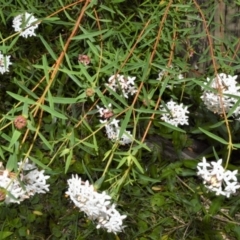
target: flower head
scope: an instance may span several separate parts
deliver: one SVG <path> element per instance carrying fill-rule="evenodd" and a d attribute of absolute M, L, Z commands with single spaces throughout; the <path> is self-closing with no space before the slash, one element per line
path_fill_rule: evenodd
<path fill-rule="evenodd" d="M 125 145 L 130 143 L 133 141 L 133 137 L 130 131 L 124 131 L 122 135 L 123 136 L 120 136 L 120 132 L 121 126 L 119 126 L 119 122 L 121 121 L 113 117 L 114 115 L 112 108 L 111 110 L 112 105 L 110 103 L 107 108 L 106 106 L 105 108 L 97 106 L 97 108 L 101 118 L 103 118 L 103 120 L 100 120 L 100 123 L 103 123 L 105 127 L 106 133 L 108 138 L 115 142 L 118 141 L 120 145 Z"/>
<path fill-rule="evenodd" d="M 35 23 L 39 20 L 32 15 L 32 14 L 26 12 L 17 16 L 13 19 L 13 27 L 15 32 L 20 32 L 20 36 L 22 36 L 25 38 L 33 36 L 36 36 L 35 31 L 38 27 L 39 23 Z"/>
<path fill-rule="evenodd" d="M 86 66 L 90 64 L 91 60 L 89 56 L 87 55 L 79 54 L 78 59 L 79 62 Z"/>
<path fill-rule="evenodd" d="M 24 116 L 20 115 L 18 116 L 14 119 L 14 124 L 16 128 L 20 130 L 26 126 L 27 124 L 27 120 Z"/>
<path fill-rule="evenodd" d="M 9 65 L 13 64 L 10 62 L 10 56 L 8 55 L 9 56 L 4 56 L 1 52 L 0 50 L 0 73 L 3 74 L 6 72 L 9 72 Z"/>
<path fill-rule="evenodd" d="M 87 215 L 89 219 L 97 222 L 97 228 L 105 228 L 108 232 L 112 232 L 116 234 L 117 232 L 121 232 L 123 229 L 123 219 L 126 218 L 126 215 L 122 215 L 116 210 L 116 206 L 110 203 L 111 197 L 104 192 L 99 193 L 94 189 L 93 185 L 90 185 L 88 181 L 84 182 L 77 175 L 75 176 L 73 175 L 71 179 L 68 180 L 68 184 L 69 188 L 66 194 L 70 196 L 71 199 L 77 207 Z"/>
<path fill-rule="evenodd" d="M 166 122 L 175 126 L 188 124 L 188 118 L 187 114 L 190 112 L 187 109 L 187 107 L 184 107 L 182 103 L 179 105 L 172 100 L 166 104 L 166 107 L 162 105 L 160 107 L 160 111 L 168 111 L 167 113 L 163 113 L 161 119 Z"/>
<path fill-rule="evenodd" d="M 136 78 L 137 77 L 129 77 L 131 76 L 126 77 L 122 75 L 118 74 L 111 76 L 108 81 L 110 83 L 106 84 L 110 89 L 111 89 L 116 92 L 118 89 L 122 95 L 126 98 L 130 97 L 128 96 L 130 95 L 134 95 L 137 91 L 136 87 L 134 86 L 134 82 Z"/>
<path fill-rule="evenodd" d="M 217 195 L 222 195 L 228 197 L 230 197 L 230 195 L 235 193 L 238 188 L 240 188 L 240 186 L 237 181 L 236 175 L 238 171 L 236 169 L 235 171 L 225 170 L 222 166 L 222 159 L 220 159 L 216 162 L 207 163 L 205 157 L 203 157 L 203 161 L 199 163 L 198 162 L 197 168 L 198 170 L 197 175 L 201 177 L 205 186 L 209 191 L 213 192 Z"/>
<path fill-rule="evenodd" d="M 5 195 L 4 199 L 5 203 L 19 203 L 24 200 L 38 193 L 46 193 L 49 189 L 49 185 L 45 183 L 49 176 L 44 175 L 44 171 L 39 171 L 34 163 L 29 163 L 28 159 L 24 162 L 18 162 L 19 167 L 18 169 L 20 172 L 19 178 L 17 178 L 16 174 L 8 171 L 9 170 L 0 170 L 0 188 L 5 189 Z"/>
<path fill-rule="evenodd" d="M 107 120 L 100 120 L 100 122 L 105 124 L 105 128 L 106 132 L 108 138 L 115 142 L 118 141 L 120 145 L 125 145 L 130 143 L 133 141 L 133 137 L 130 131 L 124 131 L 121 137 L 120 134 L 120 130 L 121 128 L 118 123 L 120 122 L 120 120 L 116 120 L 114 117 L 109 123 Z"/>
<path fill-rule="evenodd" d="M 220 73 L 213 79 L 207 78 L 207 83 L 208 89 L 206 88 L 203 93 L 201 97 L 206 107 L 211 111 L 218 114 L 223 114 L 223 109 L 227 114 L 237 102 L 240 96 L 240 91 L 239 93 L 240 88 L 237 84 L 237 75 L 235 76 L 228 75 L 224 73 Z M 234 110 L 233 115 L 238 118 L 239 118 L 240 114 L 240 108 L 239 106 Z"/>

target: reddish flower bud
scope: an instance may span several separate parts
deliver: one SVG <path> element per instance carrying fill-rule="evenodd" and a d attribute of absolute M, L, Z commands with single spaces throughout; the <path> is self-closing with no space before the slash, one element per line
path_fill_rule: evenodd
<path fill-rule="evenodd" d="M 16 128 L 20 130 L 26 126 L 27 124 L 27 120 L 24 116 L 20 115 L 21 116 L 17 116 L 14 121 L 14 124 Z"/>
<path fill-rule="evenodd" d="M 89 56 L 85 55 L 79 54 L 78 59 L 78 61 L 85 65 L 85 66 L 90 64 L 91 61 Z"/>

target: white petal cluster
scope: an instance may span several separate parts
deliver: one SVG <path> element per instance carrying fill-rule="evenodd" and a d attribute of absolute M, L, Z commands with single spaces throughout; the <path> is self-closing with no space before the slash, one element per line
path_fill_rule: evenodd
<path fill-rule="evenodd" d="M 46 193 L 49 189 L 49 185 L 45 183 L 49 176 L 44 175 L 44 171 L 39 171 L 34 163 L 29 163 L 27 158 L 26 163 L 18 162 L 19 167 L 18 169 L 20 173 L 18 178 L 15 173 L 12 173 L 7 170 L 0 170 L 0 188 L 4 190 L 6 194 L 5 197 L 5 203 L 19 203 L 24 200 L 38 193 Z"/>
<path fill-rule="evenodd" d="M 20 36 L 27 38 L 32 36 L 36 36 L 35 31 L 38 27 L 39 23 L 35 23 L 39 20 L 32 15 L 32 14 L 26 12 L 17 16 L 13 19 L 13 27 L 15 32 L 20 32 Z"/>
<path fill-rule="evenodd" d="M 100 123 L 104 124 L 107 136 L 109 139 L 115 142 L 116 142 L 117 140 L 120 145 L 125 145 L 130 143 L 133 141 L 133 137 L 130 131 L 124 131 L 121 137 L 120 136 L 120 131 L 121 127 L 119 125 L 120 120 L 115 119 L 117 118 L 111 118 L 113 116 L 114 115 L 112 110 L 111 108 L 111 104 L 109 104 L 107 108 L 106 106 L 105 108 L 97 106 L 100 117 L 104 119 L 99 121 L 101 122 Z M 112 120 L 108 121 L 110 120 L 106 120 L 110 118 Z"/>
<path fill-rule="evenodd" d="M 120 131 L 121 127 L 119 125 L 119 120 L 116 120 L 114 117 L 109 123 L 108 120 L 100 120 L 101 123 L 105 124 L 105 128 L 108 138 L 115 142 L 116 140 L 121 145 L 125 145 L 130 143 L 133 141 L 133 137 L 130 131 L 124 131 L 121 137 L 120 136 Z"/>
<path fill-rule="evenodd" d="M 167 113 L 163 113 L 161 119 L 166 122 L 170 124 L 175 126 L 182 125 L 188 125 L 188 115 L 186 115 L 190 112 L 188 111 L 186 106 L 184 107 L 182 103 L 180 105 L 175 102 L 172 100 L 168 101 L 165 108 L 162 104 L 160 107 L 160 111 L 167 111 Z"/>
<path fill-rule="evenodd" d="M 9 65 L 10 65 L 12 64 L 10 60 L 10 56 L 4 56 L 1 52 L 0 50 L 0 73 L 3 74 L 6 72 L 9 72 Z"/>
<path fill-rule="evenodd" d="M 97 228 L 105 228 L 109 232 L 117 233 L 122 231 L 124 227 L 123 226 L 123 219 L 125 219 L 127 215 L 122 215 L 116 210 L 116 206 L 110 203 L 111 197 L 104 192 L 100 193 L 95 191 L 93 185 L 90 185 L 88 181 L 84 182 L 77 175 L 75 176 L 73 175 L 71 179 L 68 180 L 69 187 L 66 193 L 71 199 L 77 207 L 87 215 L 89 219 L 97 222 Z"/>
<path fill-rule="evenodd" d="M 225 170 L 222 166 L 222 159 L 220 159 L 216 162 L 214 162 L 208 163 L 205 158 L 204 156 L 202 162 L 198 163 L 197 168 L 198 170 L 197 175 L 201 177 L 205 186 L 209 191 L 213 192 L 217 195 L 222 195 L 228 197 L 237 192 L 235 191 L 240 188 L 240 186 L 238 182 L 237 183 L 237 178 L 236 176 L 238 172 L 238 170 L 231 171 L 229 170 Z"/>
<path fill-rule="evenodd" d="M 217 77 L 213 79 L 207 78 L 207 81 L 206 86 L 210 87 L 212 89 L 205 89 L 201 97 L 204 103 L 209 110 L 213 112 L 218 114 L 222 114 L 223 112 L 223 107 L 226 113 L 228 113 L 236 103 L 238 100 L 240 96 L 239 86 L 237 86 L 237 76 L 234 76 L 228 75 L 224 73 L 219 73 Z M 238 107 L 234 110 L 233 115 L 238 118 L 240 117 L 240 107 Z M 228 94 L 236 96 L 235 97 L 231 96 Z"/>
<path fill-rule="evenodd" d="M 110 104 L 109 103 L 108 107 L 105 108 L 97 106 L 97 108 L 101 118 L 107 119 L 113 116 L 113 112 L 111 108 L 113 106 Z"/>
<path fill-rule="evenodd" d="M 109 83 L 105 85 L 107 86 L 113 90 L 113 91 L 117 92 L 118 89 L 122 95 L 126 98 L 128 98 L 129 95 L 134 95 L 137 91 L 136 86 L 135 88 L 134 82 L 136 78 L 137 77 L 126 77 L 122 75 L 117 74 L 111 76 L 108 81 Z"/>

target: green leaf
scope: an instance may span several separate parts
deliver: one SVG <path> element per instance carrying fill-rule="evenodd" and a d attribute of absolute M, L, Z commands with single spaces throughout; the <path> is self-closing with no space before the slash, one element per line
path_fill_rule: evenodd
<path fill-rule="evenodd" d="M 90 42 L 95 42 L 94 38 L 92 38 L 100 35 L 101 35 L 106 32 L 110 30 L 108 29 L 98 31 L 90 32 L 89 32 L 82 27 L 80 26 L 81 29 L 83 33 L 79 35 L 72 38 L 73 40 L 77 40 L 88 39 L 92 41 Z"/>
<path fill-rule="evenodd" d="M 14 170 L 12 169 L 17 170 L 17 164 L 18 160 L 16 155 L 15 154 L 11 154 L 9 158 L 7 163 L 6 168 L 7 169 L 10 171 Z"/>
<path fill-rule="evenodd" d="M 183 166 L 191 169 L 196 169 L 196 167 L 199 161 L 195 160 L 191 160 L 187 159 L 185 160 L 183 160 Z"/>
<path fill-rule="evenodd" d="M 38 131 L 38 135 L 41 139 L 47 148 L 52 151 L 53 149 L 53 148 L 46 138 L 39 132 Z"/>
<path fill-rule="evenodd" d="M 123 134 L 126 130 L 132 113 L 132 107 L 129 107 L 128 111 L 127 111 L 124 119 L 121 124 L 121 128 L 119 134 L 119 136 L 117 137 L 121 138 Z"/>
<path fill-rule="evenodd" d="M 159 124 L 163 125 L 173 130 L 178 131 L 183 133 L 187 133 L 185 131 L 180 128 L 177 127 L 166 122 L 159 122 Z"/>
<path fill-rule="evenodd" d="M 77 102 L 77 98 L 71 98 L 57 97 L 52 97 L 52 101 L 57 104 L 73 104 Z M 49 100 L 47 99 L 46 99 L 47 101 Z"/>
<path fill-rule="evenodd" d="M 72 160 L 73 153 L 72 149 L 71 149 L 68 154 L 67 159 L 65 165 L 65 174 L 66 174 L 68 170 Z"/>
<path fill-rule="evenodd" d="M 9 147 L 10 148 L 17 142 L 21 135 L 21 132 L 19 130 L 15 129 L 12 136 Z"/>
<path fill-rule="evenodd" d="M 128 157 L 123 157 L 119 163 L 117 167 L 118 170 L 122 165 L 126 163 L 128 159 Z"/>
<path fill-rule="evenodd" d="M 5 239 L 11 235 L 13 234 L 13 232 L 5 231 L 1 231 L 0 234 L 0 238 L 1 240 Z"/>
<path fill-rule="evenodd" d="M 66 121 L 67 117 L 51 108 L 45 105 L 41 105 L 40 107 L 44 110 L 49 113 L 53 116 L 61 119 L 65 119 Z"/>
<path fill-rule="evenodd" d="M 226 141 L 222 138 L 210 132 L 199 127 L 200 131 L 201 131 L 211 138 L 216 140 L 217 141 L 222 143 L 226 145 L 228 145 L 228 142 Z"/>
<path fill-rule="evenodd" d="M 7 91 L 8 94 L 15 99 L 21 102 L 27 103 L 30 104 L 35 104 L 35 101 L 28 98 L 29 97 L 24 97 L 14 93 Z"/>
<path fill-rule="evenodd" d="M 160 207 L 165 204 L 165 198 L 162 194 L 158 193 L 155 193 L 151 198 L 151 206 L 153 207 L 158 206 L 156 207 Z"/>
<path fill-rule="evenodd" d="M 47 60 L 46 55 L 42 55 L 42 63 L 44 64 L 42 64 L 44 72 L 44 75 L 46 78 L 47 83 L 49 83 L 49 69 Z"/>
<path fill-rule="evenodd" d="M 46 170 L 52 171 L 51 170 L 51 168 L 50 168 L 42 163 L 42 162 L 31 156 L 29 156 L 29 159 L 37 165 L 42 168 Z"/>
<path fill-rule="evenodd" d="M 143 169 L 138 161 L 135 156 L 132 155 L 128 157 L 132 157 L 131 158 L 141 173 L 144 173 L 144 170 Z"/>
<path fill-rule="evenodd" d="M 71 151 L 71 149 L 67 148 L 63 149 L 63 150 L 60 155 L 61 158 L 63 156 L 70 153 Z"/>
<path fill-rule="evenodd" d="M 236 148 L 240 148 L 240 144 L 233 144 L 233 147 Z"/>
<path fill-rule="evenodd" d="M 54 60 L 57 60 L 57 58 L 54 52 L 50 46 L 49 45 L 47 41 L 45 41 L 45 39 L 41 36 L 43 35 L 39 34 L 39 37 L 43 44 L 47 50 L 48 52 Z"/>

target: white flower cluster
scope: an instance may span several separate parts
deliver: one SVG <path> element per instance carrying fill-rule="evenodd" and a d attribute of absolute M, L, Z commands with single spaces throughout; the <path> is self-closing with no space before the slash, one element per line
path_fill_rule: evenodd
<path fill-rule="evenodd" d="M 130 131 L 124 131 L 121 137 L 120 136 L 120 131 L 121 127 L 119 125 L 120 120 L 116 120 L 116 118 L 111 119 L 110 121 L 108 120 L 107 119 L 113 116 L 113 113 L 111 109 L 111 104 L 109 104 L 107 108 L 104 108 L 97 106 L 98 110 L 99 114 L 100 112 L 100 117 L 104 118 L 104 120 L 100 120 L 100 123 L 105 124 L 105 128 L 106 132 L 108 138 L 115 142 L 116 140 L 121 145 L 125 145 L 130 143 L 133 141 L 133 137 Z"/>
<path fill-rule="evenodd" d="M 13 27 L 15 32 L 20 32 L 20 36 L 22 36 L 26 38 L 29 36 L 36 36 L 35 31 L 38 27 L 39 23 L 35 23 L 39 20 L 33 16 L 33 15 L 26 12 L 17 16 L 13 19 Z M 9 72 L 9 65 L 11 65 L 10 56 L 4 56 L 0 51 L 0 73 L 3 74 L 6 72 Z"/>
<path fill-rule="evenodd" d="M 49 176 L 44 175 L 44 171 L 39 171 L 34 163 L 28 163 L 28 159 L 24 162 L 18 162 L 19 168 L 20 173 L 18 177 L 15 173 L 10 172 L 6 169 L 4 170 L 0 170 L 0 191 L 3 196 L 1 200 L 3 200 L 7 203 L 19 203 L 24 200 L 38 193 L 46 193 L 49 189 L 49 185 L 45 183 Z"/>
<path fill-rule="evenodd" d="M 227 170 L 225 170 L 222 166 L 222 159 L 220 159 L 216 162 L 214 162 L 208 163 L 205 158 L 204 156 L 202 162 L 198 163 L 197 168 L 198 170 L 197 175 L 199 175 L 203 180 L 203 182 L 205 186 L 209 191 L 213 192 L 217 195 L 222 195 L 228 197 L 232 194 L 236 193 L 236 190 L 240 188 L 240 186 L 238 182 L 237 183 L 237 178 L 236 176 L 238 172 L 238 170 L 233 171 Z"/>
<path fill-rule="evenodd" d="M 228 75 L 224 73 L 219 73 L 217 77 L 213 79 L 207 78 L 207 82 L 206 85 L 214 90 L 214 91 L 209 90 L 205 89 L 201 97 L 204 103 L 209 110 L 213 112 L 218 114 L 222 114 L 223 112 L 223 107 L 226 113 L 228 113 L 236 103 L 240 97 L 239 86 L 237 86 L 237 81 L 236 83 L 237 76 L 234 76 Z M 239 118 L 240 116 L 240 106 L 234 110 L 233 114 L 234 116 Z M 236 97 L 234 97 L 229 95 L 233 95 Z"/>
<path fill-rule="evenodd" d="M 1 52 L 0 50 L 0 73 L 3 74 L 6 72 L 9 72 L 9 65 L 13 64 L 10 62 L 10 56 L 4 56 Z"/>
<path fill-rule="evenodd" d="M 112 75 L 109 79 L 108 81 L 109 83 L 105 85 L 107 86 L 112 89 L 112 90 L 116 92 L 118 90 L 120 91 L 122 95 L 126 98 L 128 98 L 129 95 L 134 95 L 137 91 L 136 87 L 134 86 L 134 82 L 136 78 L 137 77 L 126 77 L 122 75 L 116 74 L 118 75 Z"/>
<path fill-rule="evenodd" d="M 116 210 L 115 205 L 110 202 L 111 197 L 104 192 L 100 193 L 95 191 L 93 185 L 90 185 L 88 181 L 84 182 L 77 175 L 68 180 L 69 189 L 65 194 L 69 195 L 74 204 L 82 211 L 87 215 L 89 219 L 97 222 L 97 228 L 105 228 L 109 232 L 117 233 L 122 231 L 124 227 L 123 226 L 123 221 L 126 217 L 126 215 L 122 215 Z"/>
<path fill-rule="evenodd" d="M 187 107 L 184 107 L 182 103 L 179 105 L 175 102 L 172 100 L 170 100 L 166 105 L 166 107 L 165 108 L 162 104 L 160 107 L 160 111 L 165 111 L 167 110 L 169 112 L 162 114 L 162 115 L 161 119 L 166 122 L 177 127 L 179 125 L 188 125 L 188 115 L 186 115 L 190 112 L 187 109 Z"/>
<path fill-rule="evenodd" d="M 35 31 L 38 27 L 39 23 L 35 23 L 39 20 L 32 15 L 32 14 L 26 12 L 17 16 L 13 19 L 13 27 L 15 32 L 20 32 L 20 36 L 22 36 L 25 38 L 33 36 L 36 36 Z"/>

